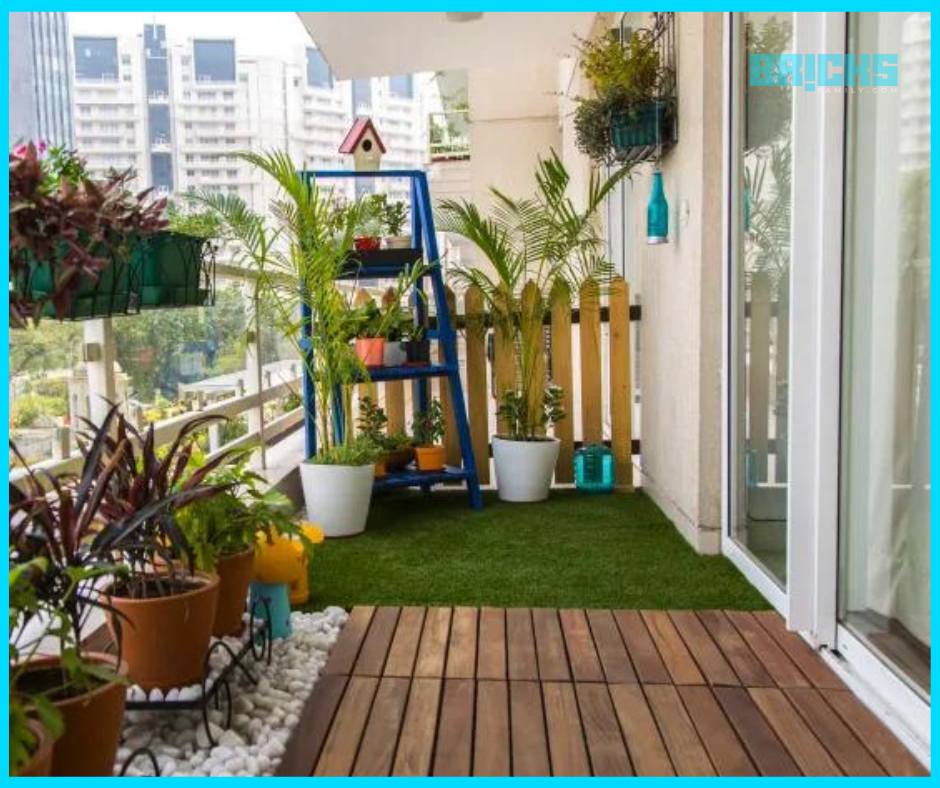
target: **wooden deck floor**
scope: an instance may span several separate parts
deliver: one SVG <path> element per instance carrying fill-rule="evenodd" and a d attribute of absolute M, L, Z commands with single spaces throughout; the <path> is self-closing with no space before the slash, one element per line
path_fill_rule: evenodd
<path fill-rule="evenodd" d="M 863 706 L 801 638 L 787 631 L 776 613 L 515 609 L 356 607 L 353 612 L 306 707 L 280 768 L 281 775 L 839 775 L 924 774 L 922 766 Z"/>

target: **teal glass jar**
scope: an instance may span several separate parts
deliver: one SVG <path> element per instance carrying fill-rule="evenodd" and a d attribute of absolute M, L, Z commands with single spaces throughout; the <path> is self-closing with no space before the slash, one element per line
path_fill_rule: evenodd
<path fill-rule="evenodd" d="M 594 444 L 583 447 L 575 452 L 574 462 L 575 480 L 577 489 L 592 493 L 603 493 L 612 492 L 614 488 L 615 473 L 614 458 L 610 449 L 600 444 Z"/>

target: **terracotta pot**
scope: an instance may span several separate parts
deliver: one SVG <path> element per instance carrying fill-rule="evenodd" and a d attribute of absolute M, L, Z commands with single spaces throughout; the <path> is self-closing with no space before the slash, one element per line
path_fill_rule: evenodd
<path fill-rule="evenodd" d="M 383 367 L 383 362 L 385 338 L 358 338 L 355 342 L 355 352 L 357 357 L 368 367 Z"/>
<path fill-rule="evenodd" d="M 214 625 L 219 589 L 219 579 L 216 575 L 197 573 L 192 580 L 198 586 L 184 593 L 165 597 L 136 599 L 108 595 L 107 601 L 121 617 L 122 657 L 127 662 L 129 679 L 147 691 L 154 688 L 167 689 L 202 682 L 204 662 Z M 116 637 L 115 617 L 109 615 L 109 624 Z"/>
<path fill-rule="evenodd" d="M 415 458 L 415 452 L 414 448 L 405 447 L 405 448 L 396 449 L 386 452 L 384 460 L 386 466 L 389 471 L 397 471 L 405 469 L 408 464 Z"/>
<path fill-rule="evenodd" d="M 441 471 L 445 466 L 445 450 L 443 446 L 436 445 L 434 446 L 420 446 L 415 448 L 417 467 L 418 471 L 424 472 L 433 471 Z"/>
<path fill-rule="evenodd" d="M 381 237 L 363 236 L 365 237 L 358 237 L 354 239 L 354 246 L 357 251 L 374 251 L 379 249 L 381 245 Z"/>
<path fill-rule="evenodd" d="M 255 550 L 251 548 L 242 552 L 221 558 L 216 565 L 216 572 L 219 578 L 219 588 L 213 635 L 219 637 L 227 635 L 239 636 L 243 629 L 243 621 L 242 616 L 245 611 L 249 587 L 254 571 Z"/>
<path fill-rule="evenodd" d="M 374 466 L 375 469 L 374 474 L 376 478 L 381 478 L 387 474 L 387 469 L 385 460 L 381 460 L 376 462 Z"/>
<path fill-rule="evenodd" d="M 20 770 L 16 776 L 23 777 L 45 777 L 51 775 L 54 740 L 48 731 L 37 720 L 30 720 L 28 724 L 37 739 L 36 747 L 27 763 Z"/>
<path fill-rule="evenodd" d="M 51 771 L 52 776 L 112 776 L 117 751 L 123 726 L 126 692 L 126 686 L 118 681 L 111 681 L 83 694 L 53 701 L 62 716 L 63 734 L 53 745 Z M 43 657 L 31 660 L 27 672 L 39 680 L 42 673 L 50 674 L 51 689 L 60 682 L 61 663 L 58 657 Z M 85 653 L 82 658 L 117 669 L 115 657 L 106 654 Z"/>

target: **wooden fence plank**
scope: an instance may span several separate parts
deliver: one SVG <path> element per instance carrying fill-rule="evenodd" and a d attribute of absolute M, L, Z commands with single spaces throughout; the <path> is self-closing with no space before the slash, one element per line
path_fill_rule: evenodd
<path fill-rule="evenodd" d="M 488 389 L 489 381 L 487 368 L 485 316 L 482 296 L 478 287 L 474 285 L 467 289 L 464 300 L 467 324 L 466 337 L 466 368 L 467 406 L 471 437 L 476 462 L 478 477 L 481 484 L 488 484 L 490 479 L 489 444 L 489 429 L 488 416 L 490 401 Z"/>
<path fill-rule="evenodd" d="M 494 372 L 496 392 L 496 407 L 498 408 L 503 393 L 508 390 L 514 388 L 516 384 L 515 357 L 516 350 L 512 333 L 506 326 L 499 324 L 495 327 L 494 346 Z M 499 434 L 506 434 L 507 428 L 504 419 L 499 419 L 497 423 L 497 430 Z"/>
<path fill-rule="evenodd" d="M 530 681 L 510 681 L 510 709 L 513 776 L 548 777 L 551 773 L 540 684 Z"/>
<path fill-rule="evenodd" d="M 522 346 L 520 350 L 524 360 L 520 362 L 523 369 L 528 369 L 528 379 L 520 382 L 527 389 L 524 393 L 529 405 L 530 422 L 528 426 L 538 434 L 544 433 L 540 423 L 541 404 L 544 394 L 546 378 L 545 364 L 542 301 L 538 286 L 532 281 L 528 281 L 524 287 L 521 298 L 522 309 L 520 338 Z"/>
<path fill-rule="evenodd" d="M 433 776 L 469 776 L 471 772 L 471 759 L 473 740 L 473 725 L 469 724 L 473 717 L 474 711 L 475 682 L 471 679 L 446 679 L 444 686 L 435 752 L 433 772 Z"/>
<path fill-rule="evenodd" d="M 642 690 L 639 684 L 609 684 L 609 691 L 620 723 L 635 772 L 639 776 L 674 776 L 675 772 L 658 728 Z"/>
<path fill-rule="evenodd" d="M 756 776 L 757 772 L 746 752 L 727 720 L 709 688 L 702 686 L 687 685 L 678 688 L 679 694 L 719 776 Z"/>
<path fill-rule="evenodd" d="M 445 460 L 448 466 L 460 467 L 462 463 L 460 444 L 455 415 L 450 394 L 450 384 L 446 378 L 440 378 L 440 397 L 445 419 L 445 433 L 443 441 L 445 449 Z M 450 321 L 452 326 L 456 325 L 457 312 L 455 295 L 450 287 L 445 287 L 446 301 L 450 316 Z"/>
<path fill-rule="evenodd" d="M 683 776 L 715 776 L 715 771 L 704 747 L 678 695 L 676 687 L 669 685 L 646 685 L 644 690 L 678 775 Z"/>
<path fill-rule="evenodd" d="M 374 401 L 378 403 L 378 389 L 376 384 L 372 383 L 360 384 L 356 387 L 359 401 L 368 396 Z M 362 289 L 357 289 L 353 299 L 353 306 L 358 307 L 375 301 L 369 291 Z"/>
<path fill-rule="evenodd" d="M 396 627 L 399 615 L 399 607 L 379 607 L 375 613 L 372 624 L 362 646 L 353 671 L 355 675 L 381 676 Z"/>
<path fill-rule="evenodd" d="M 507 659 L 509 679 L 517 680 L 538 680 L 539 677 L 531 615 L 529 609 L 511 608 L 506 611 Z"/>
<path fill-rule="evenodd" d="M 505 612 L 502 608 L 483 607 L 480 612 L 478 652 L 477 657 L 477 678 L 484 679 L 505 680 L 507 675 L 506 634 Z"/>
<path fill-rule="evenodd" d="M 571 677 L 568 666 L 566 651 L 556 609 L 539 608 L 532 611 L 533 629 L 535 637 L 539 676 L 542 681 L 569 681 Z"/>
<path fill-rule="evenodd" d="M 335 717 L 314 772 L 314 776 L 349 776 L 353 767 L 361 738 L 367 721 L 379 680 L 373 677 L 354 676 L 349 679 L 346 692 Z"/>
<path fill-rule="evenodd" d="M 564 636 L 572 673 L 575 681 L 584 682 L 604 682 L 604 673 L 595 647 L 594 642 L 585 612 L 579 609 L 559 610 L 559 616 Z"/>
<path fill-rule="evenodd" d="M 388 418 L 387 430 L 388 434 L 400 433 L 407 429 L 405 414 L 405 390 L 403 381 L 391 381 L 383 384 L 385 400 L 384 409 Z M 383 296 L 383 304 L 387 306 L 394 303 L 398 300 L 394 289 L 390 286 Z"/>
<path fill-rule="evenodd" d="M 415 665 L 414 675 L 421 677 L 443 677 L 449 638 L 451 616 L 451 608 L 433 607 L 428 610 L 425 619 L 421 640 Z"/>
<path fill-rule="evenodd" d="M 752 274 L 748 350 L 749 365 L 747 378 L 748 394 L 748 441 L 753 453 L 757 482 L 766 482 L 768 466 L 768 427 L 770 416 L 769 385 L 770 355 L 771 277 L 767 271 L 756 271 Z"/>
<path fill-rule="evenodd" d="M 575 688 L 593 774 L 595 776 L 632 776 L 633 771 L 613 705 L 606 685 L 598 683 L 577 683 Z"/>
<path fill-rule="evenodd" d="M 579 326 L 581 363 L 581 404 L 582 436 L 585 443 L 600 443 L 603 439 L 603 427 L 600 318 L 600 292 L 598 284 L 589 278 L 582 285 L 579 296 L 580 310 L 580 322 Z"/>
<path fill-rule="evenodd" d="M 347 675 L 351 673 L 375 612 L 375 608 L 371 606 L 355 606 L 352 611 L 334 646 L 331 650 L 328 661 L 324 669 L 324 675 Z"/>
<path fill-rule="evenodd" d="M 554 427 L 554 435 L 561 443 L 555 474 L 555 483 L 571 483 L 574 479 L 573 471 L 574 429 L 576 418 L 574 403 L 574 387 L 572 369 L 571 300 L 569 287 L 560 280 L 552 292 L 551 331 L 551 358 L 552 378 L 555 383 L 562 387 L 564 394 L 564 408 L 568 416 Z"/>
<path fill-rule="evenodd" d="M 506 681 L 494 681 L 486 680 L 477 682 L 477 694 L 473 767 L 473 776 L 510 776 L 510 739 L 508 687 Z"/>
<path fill-rule="evenodd" d="M 401 611 L 396 631 L 390 647 L 387 660 L 384 669 L 384 675 L 393 676 L 410 677 L 413 673 L 415 661 L 423 627 L 425 612 L 425 607 L 404 607 Z"/>
<path fill-rule="evenodd" d="M 381 680 L 373 702 L 371 713 L 360 745 L 353 771 L 353 776 L 388 776 L 391 770 L 410 686 L 410 679 L 395 677 L 386 677 Z"/>
<path fill-rule="evenodd" d="M 442 680 L 435 678 L 414 678 L 412 682 L 400 738 L 392 771 L 393 776 L 429 776 L 436 732 Z"/>
<path fill-rule="evenodd" d="M 590 776 L 591 772 L 576 700 L 572 684 L 568 683 L 544 682 L 542 688 L 550 754 L 553 776 Z"/>
<path fill-rule="evenodd" d="M 617 489 L 623 491 L 633 491 L 632 434 L 633 393 L 631 355 L 630 291 L 626 281 L 617 275 L 610 286 L 609 305 L 610 324 L 609 355 L 610 394 L 609 399 L 612 450 L 614 457 Z"/>
<path fill-rule="evenodd" d="M 454 607 L 448 651 L 447 663 L 445 675 L 449 678 L 474 678 L 476 665 L 476 650 L 478 631 L 478 612 L 476 608 L 464 607 Z"/>

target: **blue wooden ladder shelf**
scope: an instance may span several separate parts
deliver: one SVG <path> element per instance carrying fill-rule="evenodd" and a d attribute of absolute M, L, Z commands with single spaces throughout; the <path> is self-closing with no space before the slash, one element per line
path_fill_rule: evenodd
<path fill-rule="evenodd" d="M 451 325 L 445 294 L 426 172 L 418 170 L 351 171 L 330 170 L 326 171 L 306 171 L 305 177 L 318 179 L 345 178 L 401 178 L 410 181 L 413 249 L 401 254 L 376 254 L 380 259 L 360 268 L 354 264 L 343 278 L 395 279 L 407 267 L 424 257 L 430 262 L 426 272 L 416 283 L 417 297 L 413 298 L 415 319 L 418 325 L 426 325 L 427 303 L 423 295 L 425 280 L 429 280 L 437 318 L 437 328 L 426 332 L 428 339 L 438 342 L 440 362 L 422 367 L 384 367 L 370 370 L 369 378 L 373 382 L 408 380 L 413 382 L 414 402 L 419 411 L 427 408 L 429 401 L 429 380 L 434 377 L 446 378 L 461 449 L 462 467 L 447 467 L 441 472 L 419 472 L 410 470 L 391 472 L 375 481 L 374 490 L 383 490 L 402 487 L 418 487 L 428 492 L 434 484 L 446 482 L 466 482 L 471 508 L 482 509 L 482 499 L 459 372 L 456 331 Z M 316 417 L 312 381 L 305 365 L 303 384 L 305 407 L 306 454 L 309 459 L 317 452 Z M 309 306 L 303 305 L 304 345 L 309 346 L 313 322 Z M 333 417 L 340 432 L 345 421 L 342 413 L 336 413 Z"/>

